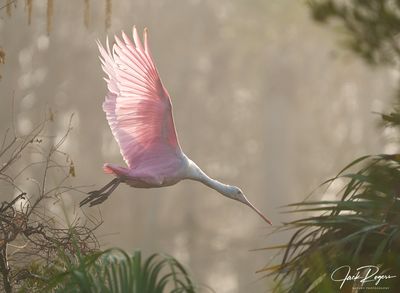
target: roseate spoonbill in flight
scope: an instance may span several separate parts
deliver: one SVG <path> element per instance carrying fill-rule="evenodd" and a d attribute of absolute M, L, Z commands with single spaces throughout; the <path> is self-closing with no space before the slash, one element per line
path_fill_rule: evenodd
<path fill-rule="evenodd" d="M 249 202 L 239 187 L 224 184 L 208 176 L 191 160 L 182 151 L 178 141 L 173 120 L 171 100 L 167 91 L 161 81 L 149 48 L 146 28 L 144 32 L 144 46 L 140 40 L 137 29 L 133 26 L 133 41 L 122 31 L 122 41 L 117 35 L 111 51 L 107 38 L 106 49 L 98 42 L 102 67 L 107 76 L 106 80 L 108 89 L 103 105 L 103 109 L 114 137 L 119 145 L 122 156 L 128 168 L 106 163 L 103 168 L 105 173 L 113 174 L 116 178 L 99 190 L 90 192 L 88 197 L 80 202 L 81 206 L 90 202 L 90 206 L 99 204 L 106 200 L 121 182 L 137 188 L 153 188 L 173 185 L 184 179 L 199 181 L 227 197 L 238 201 L 250 207 L 263 218 L 267 223 L 272 224 L 260 211 Z"/>

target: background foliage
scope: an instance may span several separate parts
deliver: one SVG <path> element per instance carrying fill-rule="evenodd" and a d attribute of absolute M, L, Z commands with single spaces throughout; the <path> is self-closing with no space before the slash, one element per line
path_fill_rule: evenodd
<path fill-rule="evenodd" d="M 397 277 L 376 283 L 362 283 L 358 280 L 345 282 L 342 292 L 351 292 L 357 288 L 359 292 L 369 291 L 368 287 L 382 287 L 396 293 L 400 285 L 400 153 L 360 157 L 341 170 L 337 176 L 325 182 L 311 195 L 305 201 L 288 205 L 289 213 L 311 213 L 311 215 L 284 224 L 278 231 L 293 230 L 289 243 L 266 249 L 283 249 L 283 259 L 280 265 L 267 266 L 263 271 L 275 276 L 276 284 L 275 290 L 285 292 L 338 292 L 340 283 L 332 281 L 331 275 L 334 270 L 344 265 L 350 265 L 353 275 L 357 268 L 366 265 L 378 265 L 382 273 Z M 308 1 L 313 18 L 317 21 L 341 30 L 342 44 L 371 65 L 375 66 L 382 65 L 397 70 L 400 59 L 400 43 L 398 39 L 400 28 L 400 1 L 344 1 Z M 388 114 L 381 114 L 383 128 L 391 128 L 396 129 L 400 126 L 399 95 L 396 95 L 393 110 Z M 321 200 L 309 200 L 310 197 L 324 198 Z M 340 274 L 341 279 L 346 275 Z"/>
<path fill-rule="evenodd" d="M 117 16 L 113 24 L 112 30 L 129 29 L 133 23 L 152 26 L 152 43 L 166 83 L 176 99 L 176 120 L 185 149 L 198 158 L 211 173 L 244 186 L 251 196 L 259 196 L 257 201 L 278 220 L 274 207 L 295 199 L 290 197 L 294 189 L 296 198 L 302 198 L 304 189 L 319 176 L 325 177 L 339 162 L 364 149 L 365 142 L 377 142 L 380 138 L 366 121 L 373 119 L 362 119 L 362 109 L 370 109 L 368 103 L 360 103 L 348 108 L 348 99 L 369 101 L 379 83 L 374 76 L 363 75 L 364 67 L 336 65 L 326 57 L 330 36 L 308 26 L 303 10 L 292 1 L 256 1 L 250 6 L 247 1 L 123 1 L 113 2 Z M 84 154 L 78 175 L 82 181 L 93 180 L 93 169 L 101 165 L 100 157 L 117 160 L 120 154 L 108 145 L 111 137 L 105 123 L 99 102 L 98 110 L 87 102 L 104 95 L 104 86 L 101 79 L 94 39 L 105 39 L 105 35 L 74 29 L 77 22 L 93 23 L 93 1 L 78 2 L 77 9 L 68 10 L 67 2 L 45 1 L 45 9 L 41 10 L 32 6 L 36 1 L 23 2 L 5 0 L 11 4 L 12 22 L 6 16 L 2 30 L 3 45 L 7 48 L 6 63 L 8 82 L 1 84 L 14 92 L 16 86 L 21 96 L 17 98 L 24 116 L 33 113 L 32 108 L 46 101 L 80 114 L 80 136 L 76 136 L 70 150 Z M 168 248 L 190 264 L 191 269 L 197 267 L 196 276 L 207 278 L 219 286 L 220 291 L 248 290 L 254 267 L 264 260 L 257 255 L 248 253 L 248 249 L 256 246 L 254 235 L 260 233 L 258 223 L 246 213 L 240 214 L 242 220 L 238 224 L 235 207 L 206 192 L 198 186 L 181 185 L 165 196 L 130 196 L 119 206 L 116 200 L 109 210 L 106 232 L 118 224 L 122 233 L 116 239 L 125 245 L 144 243 L 152 248 L 157 245 L 163 250 Z M 381 44 L 376 47 L 372 64 L 390 64 L 395 58 L 390 45 Z M 356 143 L 349 143 L 356 117 L 362 120 L 361 139 Z M 325 22 L 343 31 L 347 30 L 338 17 L 333 15 Z M 333 135 L 342 123 L 348 131 L 341 139 Z M 350 31 L 341 35 L 350 47 L 355 45 Z M 99 31 L 104 31 L 104 1 L 100 1 L 101 24 Z M 398 116 L 395 111 L 385 116 L 391 124 Z M 103 145 L 87 154 L 86 148 L 94 145 Z M 226 256 L 226 251 L 237 251 L 234 258 Z M 121 210 L 121 219 L 113 217 L 115 210 Z M 53 32 L 51 38 L 45 37 L 46 27 Z M 349 12 L 357 2 L 347 1 Z M 145 207 L 151 206 L 154 212 L 149 216 Z M 340 8 L 344 1 L 330 2 Z M 133 212 L 125 210 L 126 206 L 137 207 Z M 63 12 L 53 19 L 57 7 Z M 28 30 L 24 20 L 26 16 L 31 25 Z M 39 12 L 45 13 L 42 27 Z M 348 88 L 357 90 L 355 94 L 348 94 Z M 171 214 L 172 207 L 183 211 Z M 379 54 L 388 51 L 389 59 Z M 4 58 L 4 52 L 0 51 L 0 63 Z M 157 242 L 146 231 L 157 237 Z M 314 2 L 323 5 L 326 1 Z M 97 184 L 102 184 L 100 175 Z M 107 217 L 107 207 L 103 211 Z"/>
<path fill-rule="evenodd" d="M 22 292 L 44 292 L 65 292 L 122 293 L 126 292 L 139 293 L 147 292 L 152 293 L 173 292 L 177 293 L 182 292 L 196 292 L 195 288 L 187 272 L 177 260 L 167 255 L 153 254 L 144 259 L 140 251 L 136 251 L 132 256 L 119 249 L 112 249 L 83 255 L 79 250 L 73 255 L 60 251 L 58 261 L 44 271 L 40 271 L 41 276 L 46 276 L 46 280 L 37 278 L 30 282 L 28 282 L 19 290 Z"/>

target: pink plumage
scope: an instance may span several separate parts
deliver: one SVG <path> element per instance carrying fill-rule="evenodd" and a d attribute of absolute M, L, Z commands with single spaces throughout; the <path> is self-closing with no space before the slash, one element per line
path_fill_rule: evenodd
<path fill-rule="evenodd" d="M 115 42 L 111 51 L 107 38 L 106 49 L 98 42 L 102 67 L 107 76 L 106 80 L 108 91 L 103 105 L 103 109 L 114 137 L 119 145 L 121 154 L 128 168 L 106 163 L 103 168 L 106 173 L 114 174 L 116 178 L 100 190 L 90 192 L 88 197 L 82 201 L 81 205 L 88 203 L 94 205 L 103 202 L 121 182 L 140 188 L 148 188 L 172 185 L 184 179 L 197 180 L 216 190 L 225 196 L 239 201 L 249 206 L 269 223 L 271 222 L 250 203 L 239 188 L 221 183 L 209 177 L 192 161 L 183 153 L 178 141 L 173 120 L 171 99 L 161 80 L 150 52 L 146 28 L 144 32 L 144 46 L 139 37 L 135 26 L 133 32 L 133 41 L 122 31 L 122 40 L 115 35 Z"/>
<path fill-rule="evenodd" d="M 99 44 L 103 69 L 108 76 L 107 82 L 109 91 L 103 104 L 104 111 L 113 134 L 120 147 L 121 154 L 130 169 L 137 168 L 144 166 L 149 167 L 149 164 L 156 164 L 154 157 L 162 157 L 169 160 L 175 158 L 181 151 L 178 143 L 173 121 L 170 98 L 160 79 L 156 68 L 150 54 L 145 29 L 145 46 L 143 47 L 137 33 L 136 27 L 133 29 L 134 43 L 123 33 L 123 41 L 116 37 L 116 44 L 111 52 L 107 41 L 107 51 Z M 109 169 L 106 164 L 105 169 Z"/>

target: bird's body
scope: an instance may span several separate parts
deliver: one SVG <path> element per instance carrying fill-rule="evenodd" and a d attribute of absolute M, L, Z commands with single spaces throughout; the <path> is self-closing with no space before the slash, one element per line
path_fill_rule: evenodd
<path fill-rule="evenodd" d="M 140 166 L 134 169 L 125 168 L 112 164 L 105 164 L 104 169 L 107 173 L 116 175 L 123 182 L 135 188 L 153 188 L 173 185 L 184 179 L 188 173 L 188 164 L 187 159 L 184 155 L 182 158 L 178 158 L 170 162 L 162 162 L 158 165 L 146 166 Z"/>
<path fill-rule="evenodd" d="M 170 96 L 162 83 L 149 49 L 147 37 L 147 30 L 144 31 L 144 47 L 140 40 L 135 26 L 133 32 L 133 42 L 122 32 L 122 40 L 115 36 L 116 43 L 111 51 L 107 40 L 106 49 L 98 42 L 102 67 L 109 78 L 105 78 L 108 90 L 103 106 L 109 125 L 114 136 L 119 145 L 122 156 L 128 167 L 124 167 L 106 163 L 103 168 L 105 173 L 113 174 L 116 178 L 101 189 L 90 193 L 89 197 L 82 201 L 81 205 L 88 203 L 94 205 L 103 202 L 115 189 L 122 182 L 136 188 L 155 188 L 173 185 L 182 180 L 187 179 L 199 181 L 228 197 L 239 201 L 249 206 L 259 214 L 265 220 L 270 223 L 246 198 L 238 187 L 224 184 L 207 176 L 197 165 L 184 154 L 177 139 L 172 112 L 172 106 Z"/>

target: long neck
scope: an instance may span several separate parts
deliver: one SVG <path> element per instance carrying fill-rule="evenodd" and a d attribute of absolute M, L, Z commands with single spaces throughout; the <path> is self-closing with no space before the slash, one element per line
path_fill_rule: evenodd
<path fill-rule="evenodd" d="M 201 182 L 207 186 L 217 191 L 223 195 L 228 197 L 229 190 L 229 186 L 209 177 L 201 168 L 197 166 L 194 162 L 190 161 L 189 164 L 189 174 L 188 179 L 195 180 Z"/>
<path fill-rule="evenodd" d="M 188 164 L 187 172 L 186 177 L 188 179 L 199 181 L 211 188 L 217 191 L 223 195 L 227 197 L 238 201 L 249 206 L 251 208 L 258 214 L 268 223 L 272 225 L 271 221 L 262 214 L 254 205 L 250 203 L 244 195 L 240 191 L 240 196 L 238 197 L 233 196 L 231 190 L 232 186 L 227 185 L 220 182 L 207 176 L 204 171 L 203 171 L 192 161 L 186 157 Z"/>

